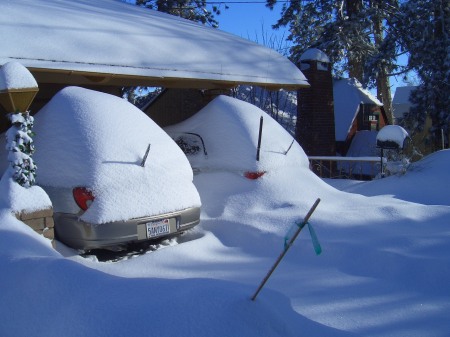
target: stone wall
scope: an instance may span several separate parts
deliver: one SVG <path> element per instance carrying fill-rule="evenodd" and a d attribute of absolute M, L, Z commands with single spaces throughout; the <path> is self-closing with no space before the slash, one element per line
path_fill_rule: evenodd
<path fill-rule="evenodd" d="M 23 222 L 30 227 L 39 234 L 49 239 L 54 240 L 54 228 L 53 213 L 53 209 L 47 209 L 45 210 L 41 210 L 33 212 L 24 212 L 16 214 L 16 218 Z"/>

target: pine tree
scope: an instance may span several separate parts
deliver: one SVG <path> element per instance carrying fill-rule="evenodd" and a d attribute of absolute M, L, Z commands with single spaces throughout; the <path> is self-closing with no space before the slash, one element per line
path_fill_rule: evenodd
<path fill-rule="evenodd" d="M 13 179 L 22 186 L 28 188 L 35 184 L 36 165 L 31 157 L 35 150 L 32 138 L 33 134 L 32 130 L 34 119 L 28 112 L 24 113 L 17 112 L 9 115 L 12 125 L 8 130 L 6 134 L 7 142 L 6 148 L 9 152 L 8 157 L 13 173 Z"/>
<path fill-rule="evenodd" d="M 290 57 L 293 62 L 298 64 L 301 56 L 305 50 L 315 46 L 320 37 L 325 32 L 325 26 L 329 24 L 333 21 L 333 17 L 336 12 L 336 6 L 329 0 L 321 0 L 317 1 L 292 1 L 282 4 L 281 16 L 277 23 L 272 27 L 276 29 L 285 26 L 289 26 L 289 34 L 287 39 L 293 43 L 290 53 Z M 340 59 L 343 55 L 331 55 L 330 50 L 323 49 L 331 57 L 333 61 Z M 267 0 L 267 6 L 272 9 L 278 0 Z"/>
<path fill-rule="evenodd" d="M 220 14 L 220 9 L 216 6 L 212 6 L 210 11 L 207 7 L 207 0 L 137 0 L 135 4 L 159 11 L 184 18 L 193 21 L 209 25 L 215 28 L 218 28 L 218 22 L 214 19 L 214 14 Z"/>
<path fill-rule="evenodd" d="M 274 27 L 289 26 L 290 34 L 287 38 L 293 42 L 291 53 L 291 58 L 296 64 L 304 51 L 312 47 L 321 49 L 328 55 L 335 66 L 335 73 L 338 75 L 347 70 L 351 77 L 356 77 L 358 81 L 363 82 L 363 61 L 365 57 L 373 48 L 368 37 L 370 25 L 365 8 L 361 6 L 361 1 L 350 0 L 342 1 L 325 0 L 303 1 L 292 1 L 283 4 L 281 18 Z M 276 0 L 268 0 L 268 6 L 272 7 Z"/>
<path fill-rule="evenodd" d="M 290 30 L 289 40 L 293 42 L 293 46 L 291 50 L 291 58 L 295 64 L 306 49 L 313 47 L 323 50 L 329 57 L 334 66 L 334 75 L 339 76 L 346 72 L 365 86 L 377 86 L 379 98 L 383 100 L 388 116 L 390 115 L 391 99 L 389 89 L 389 75 L 396 67 L 394 61 L 396 57 L 395 49 L 388 49 L 384 39 L 386 26 L 397 13 L 398 5 L 397 0 L 389 0 L 385 1 L 377 0 L 344 0 L 340 1 L 326 0 L 316 0 L 312 1 L 298 0 L 283 4 L 281 18 L 274 27 L 289 26 Z M 267 0 L 267 5 L 272 9 L 277 0 Z"/>
<path fill-rule="evenodd" d="M 409 53 L 408 66 L 416 71 L 421 82 L 417 89 L 411 94 L 410 101 L 414 104 L 408 117 L 409 127 L 413 131 L 422 129 L 427 116 L 431 117 L 432 125 L 430 140 L 436 143 L 441 139 L 441 129 L 446 137 L 445 141 L 448 145 L 448 137 L 450 129 L 450 0 L 410 0 L 402 4 L 400 13 L 394 28 L 401 32 L 399 42 Z"/>

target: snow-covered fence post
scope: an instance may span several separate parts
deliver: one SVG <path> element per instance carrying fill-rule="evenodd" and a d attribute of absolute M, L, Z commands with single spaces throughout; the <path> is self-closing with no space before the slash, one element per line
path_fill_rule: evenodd
<path fill-rule="evenodd" d="M 34 120 L 32 116 L 28 113 L 28 109 L 38 90 L 37 83 L 33 76 L 24 66 L 17 62 L 9 62 L 0 67 L 0 102 L 9 113 L 9 117 L 12 124 L 6 135 L 7 143 L 6 147 L 9 152 L 8 159 L 11 164 L 12 176 L 14 180 L 24 187 L 31 187 L 35 181 L 36 166 L 31 157 L 34 151 L 34 147 L 32 138 L 33 134 L 32 129 Z"/>

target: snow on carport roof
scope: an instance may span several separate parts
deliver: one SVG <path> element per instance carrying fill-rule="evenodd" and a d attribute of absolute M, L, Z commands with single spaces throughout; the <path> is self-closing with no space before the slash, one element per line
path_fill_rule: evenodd
<path fill-rule="evenodd" d="M 0 30 L 2 45 L 0 49 L 0 65 L 13 60 L 19 61 L 25 66 L 36 71 L 47 69 L 57 72 L 72 72 L 86 74 L 106 74 L 122 77 L 126 76 L 169 80 L 173 79 L 256 84 L 277 87 L 298 87 L 308 85 L 307 80 L 298 68 L 286 58 L 273 50 L 225 32 L 173 16 L 114 0 L 7 0 L 0 2 Z"/>

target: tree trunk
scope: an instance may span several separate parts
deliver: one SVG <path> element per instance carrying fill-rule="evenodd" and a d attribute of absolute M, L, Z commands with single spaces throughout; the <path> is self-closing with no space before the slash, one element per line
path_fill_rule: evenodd
<path fill-rule="evenodd" d="M 387 71 L 385 66 L 382 66 L 379 70 L 378 75 L 376 80 L 377 90 L 377 97 L 383 104 L 389 123 L 390 124 L 394 124 L 394 118 L 392 108 L 392 98 L 390 88 L 390 82 Z M 383 27 L 382 18 L 379 14 L 373 18 L 374 38 L 375 44 L 378 48 L 383 42 Z M 376 0 L 372 1 L 373 8 L 378 8 L 380 4 L 380 0 Z"/>
<path fill-rule="evenodd" d="M 437 41 L 445 41 L 444 36 L 448 34 L 448 30 L 449 28 L 446 24 L 449 20 L 450 15 L 449 0 L 437 0 L 434 4 L 433 12 L 434 26 L 434 34 L 433 38 Z M 435 95 L 433 105 L 434 103 L 436 113 L 431 115 L 432 125 L 434 132 L 435 146 L 436 150 L 441 149 L 442 137 L 443 130 L 447 128 L 446 124 L 438 114 L 438 112 L 446 110 L 442 105 L 442 100 L 440 99 L 440 95 Z M 441 62 L 442 65 L 445 61 L 445 55 L 439 55 L 442 57 L 441 60 L 436 60 L 436 62 Z M 444 81 L 446 79 L 442 78 Z"/>
<path fill-rule="evenodd" d="M 354 54 L 350 46 L 348 59 L 349 77 L 352 78 L 356 78 L 359 82 L 363 83 L 364 71 L 364 60 L 359 60 Z M 362 0 L 346 0 L 346 12 L 348 17 L 350 21 L 353 20 L 357 20 L 357 15 L 361 12 L 362 8 Z"/>

